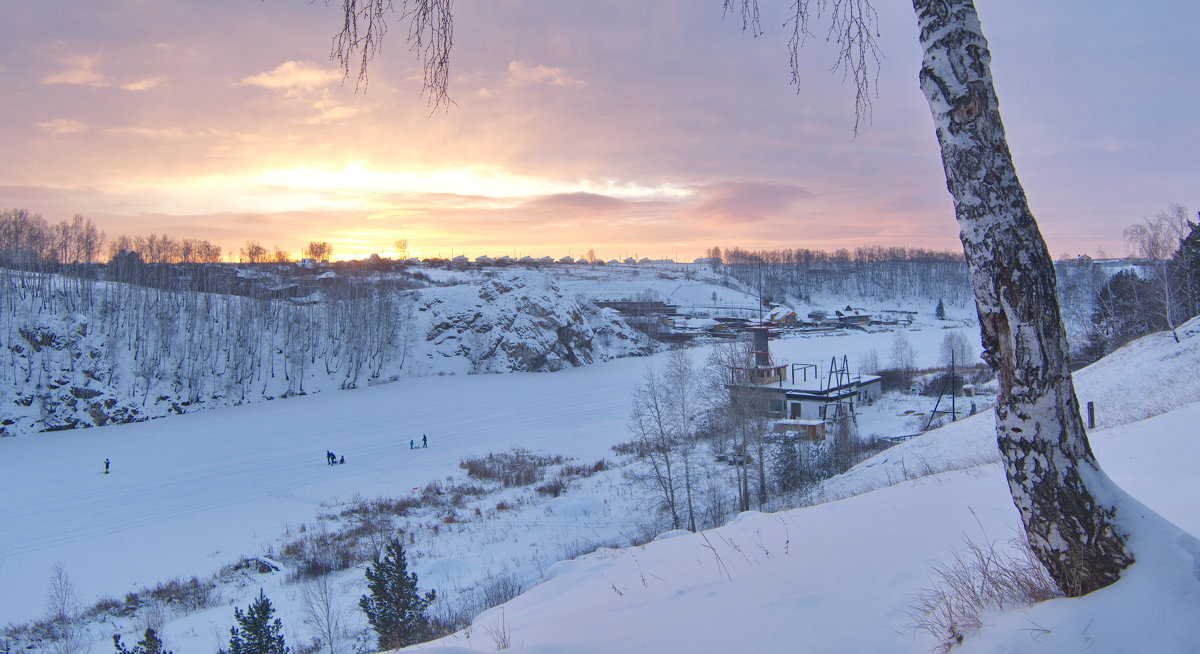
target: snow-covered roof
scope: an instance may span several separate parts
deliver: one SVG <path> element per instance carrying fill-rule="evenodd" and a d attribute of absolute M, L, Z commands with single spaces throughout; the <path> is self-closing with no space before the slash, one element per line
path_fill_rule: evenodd
<path fill-rule="evenodd" d="M 791 316 L 795 316 L 797 312 L 789 307 L 781 305 L 773 305 L 767 315 L 767 317 L 772 320 L 779 320 Z"/>

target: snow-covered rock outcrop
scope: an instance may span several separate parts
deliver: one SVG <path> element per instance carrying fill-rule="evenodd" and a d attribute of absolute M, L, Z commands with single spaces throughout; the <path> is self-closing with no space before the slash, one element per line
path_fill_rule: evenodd
<path fill-rule="evenodd" d="M 488 279 L 479 285 L 463 285 L 426 291 L 417 311 L 428 326 L 423 332 L 431 347 L 425 356 L 431 367 L 447 366 L 438 359 L 459 359 L 457 366 L 467 365 L 466 372 L 552 371 L 622 356 L 650 353 L 653 347 L 645 336 L 629 327 L 614 311 L 600 309 L 585 300 L 566 296 L 554 281 L 539 273 L 531 271 L 515 271 Z"/>
<path fill-rule="evenodd" d="M 532 271 L 514 271 L 448 286 L 398 291 L 363 284 L 347 296 L 320 296 L 303 303 L 212 294 L 166 291 L 109 282 L 88 282 L 42 277 L 10 278 L 11 284 L 38 283 L 24 293 L 13 293 L 0 319 L 0 436 L 138 421 L 201 408 L 235 405 L 326 390 L 352 388 L 408 377 L 453 374 L 549 371 L 654 351 L 653 343 L 611 311 L 599 309 L 584 299 L 566 296 L 546 275 Z"/>

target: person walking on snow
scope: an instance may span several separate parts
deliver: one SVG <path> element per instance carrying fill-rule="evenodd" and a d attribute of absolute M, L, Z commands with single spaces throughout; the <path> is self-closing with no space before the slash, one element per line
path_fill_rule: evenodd
<path fill-rule="evenodd" d="M 427 448 L 427 439 L 426 435 L 423 434 L 422 438 L 423 448 Z"/>
<path fill-rule="evenodd" d="M 107 457 L 104 462 L 104 474 L 110 474 L 110 461 Z"/>
<path fill-rule="evenodd" d="M 415 442 L 414 440 L 410 440 L 410 450 L 413 449 L 415 449 Z"/>

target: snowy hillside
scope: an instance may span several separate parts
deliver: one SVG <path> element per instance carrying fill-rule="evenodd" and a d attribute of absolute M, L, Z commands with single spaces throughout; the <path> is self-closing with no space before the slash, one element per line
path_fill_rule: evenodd
<path fill-rule="evenodd" d="M 619 357 L 645 355 L 662 347 L 612 311 L 598 309 L 592 301 L 650 298 L 672 304 L 687 316 L 726 315 L 757 319 L 762 308 L 753 289 L 704 268 L 670 265 L 655 268 L 631 266 L 584 267 L 427 269 L 419 275 L 438 284 L 416 289 L 419 279 L 400 273 L 341 278 L 330 272 L 317 276 L 323 290 L 289 300 L 194 292 L 180 292 L 113 282 L 96 282 L 0 269 L 0 286 L 6 289 L 0 325 L 0 436 L 132 422 L 195 411 L 437 375 L 556 370 Z M 931 313 L 937 299 L 923 297 L 866 305 L 873 310 Z M 811 309 L 833 310 L 864 299 L 850 294 L 792 307 L 804 315 Z M 972 307 L 951 305 L 951 317 L 973 320 Z"/>
<path fill-rule="evenodd" d="M 387 382 L 406 377 L 483 372 L 546 371 L 654 351 L 655 345 L 616 316 L 561 290 L 551 278 L 534 271 L 520 270 L 489 276 L 462 276 L 451 285 L 395 292 L 382 282 L 301 303 L 201 293 L 167 292 L 129 285 L 0 272 L 9 291 L 0 323 L 0 340 L 6 355 L 0 365 L 0 436 L 136 421 L 173 414 Z"/>
<path fill-rule="evenodd" d="M 515 652 L 623 653 L 756 651 L 869 652 L 931 651 L 939 644 L 930 633 L 913 630 L 915 595 L 931 585 L 932 565 L 947 565 L 966 542 L 997 543 L 1000 552 L 1016 552 L 1007 541 L 1020 535 L 1020 522 L 998 463 L 978 463 L 994 459 L 990 413 L 918 437 L 829 482 L 832 493 L 846 498 L 777 514 L 745 514 L 728 526 L 698 534 L 682 534 L 637 548 L 601 551 L 554 567 L 545 583 L 477 619 L 474 630 L 412 650 L 450 654 L 488 648 L 501 633 Z M 1080 394 L 1114 406 L 1130 417 L 1092 434 L 1092 444 L 1108 475 L 1143 504 L 1125 507 L 1143 516 L 1136 537 L 1143 555 L 1116 585 L 1088 596 L 987 611 L 982 629 L 963 643 L 963 652 L 1200 652 L 1200 548 L 1195 540 L 1155 516 L 1155 512 L 1191 535 L 1200 534 L 1199 482 L 1190 469 L 1200 454 L 1194 426 L 1200 418 L 1200 403 L 1193 384 L 1184 395 L 1130 394 L 1129 388 L 1154 388 L 1157 379 L 1194 370 L 1200 356 L 1200 320 L 1183 328 L 1184 344 L 1176 345 L 1167 333 L 1149 336 L 1079 375 Z"/>
<path fill-rule="evenodd" d="M 1073 377 L 1079 401 L 1085 408 L 1089 402 L 1095 404 L 1097 428 L 1103 430 L 1128 425 L 1200 402 L 1200 385 L 1191 382 L 1200 366 L 1200 319 L 1194 319 L 1178 329 L 1183 344 L 1175 344 L 1169 332 L 1151 334 L 1128 344 L 1105 358 L 1075 373 Z M 825 500 L 858 494 L 888 484 L 938 471 L 960 469 L 1000 461 L 994 438 L 994 418 L 988 411 L 936 430 L 937 437 L 916 438 L 900 444 L 860 464 L 847 473 L 825 482 L 814 500 Z"/>

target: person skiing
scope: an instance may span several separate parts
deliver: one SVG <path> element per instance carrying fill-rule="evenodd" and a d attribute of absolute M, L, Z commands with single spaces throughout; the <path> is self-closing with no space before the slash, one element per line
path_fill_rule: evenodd
<path fill-rule="evenodd" d="M 427 439 L 426 435 L 423 434 L 422 438 L 423 448 L 427 448 Z"/>
<path fill-rule="evenodd" d="M 110 461 L 107 457 L 104 462 L 104 474 L 110 474 Z"/>

